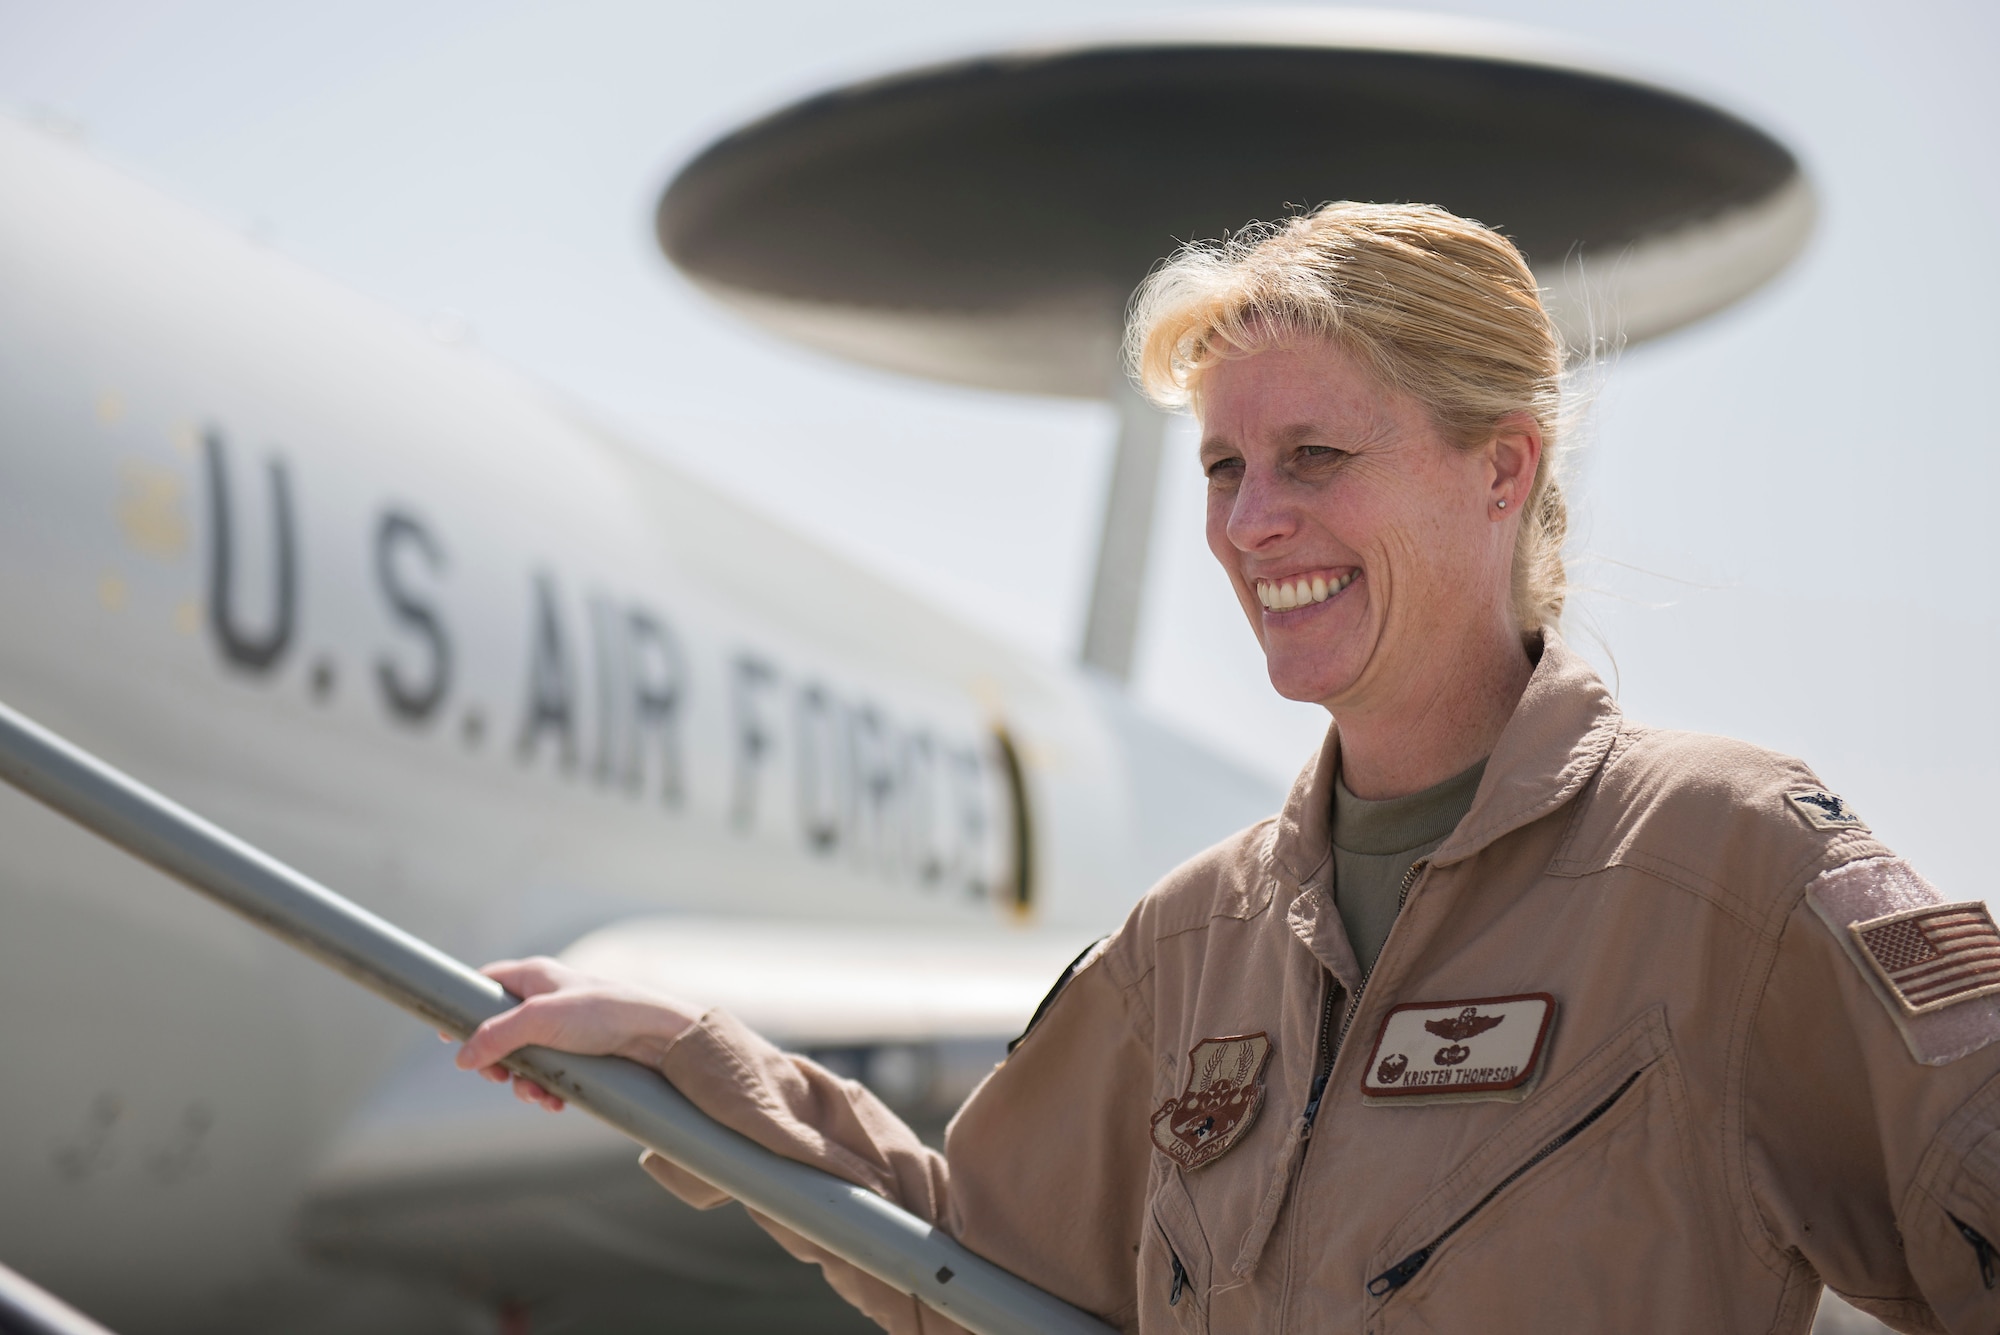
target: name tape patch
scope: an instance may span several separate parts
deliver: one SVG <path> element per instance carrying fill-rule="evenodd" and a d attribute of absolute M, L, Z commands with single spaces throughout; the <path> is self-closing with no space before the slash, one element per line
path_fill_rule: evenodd
<path fill-rule="evenodd" d="M 1551 994 L 1539 993 L 1469 1000 L 1407 1003 L 1387 1013 L 1360 1083 L 1363 1096 L 1370 1101 L 1433 1097 L 1519 1097 L 1534 1077 L 1557 1004 Z"/>
<path fill-rule="evenodd" d="M 1839 795 L 1819 789 L 1803 789 L 1786 793 L 1787 800 L 1794 808 L 1813 828 L 1826 831 L 1854 829 L 1865 830 L 1869 828 Z"/>
<path fill-rule="evenodd" d="M 1266 1032 L 1205 1039 L 1190 1050 L 1190 1076 L 1182 1095 L 1167 1100 L 1151 1119 L 1151 1137 L 1154 1145 L 1184 1169 L 1195 1169 L 1212 1161 L 1234 1146 L 1255 1120 L 1264 1100 L 1263 1074 L 1273 1049 Z"/>
<path fill-rule="evenodd" d="M 1966 901 L 1910 909 L 1851 924 L 1848 930 L 1881 981 L 1909 1014 L 1924 1014 L 1970 999 L 2000 992 L 2000 931 L 1983 901 Z"/>

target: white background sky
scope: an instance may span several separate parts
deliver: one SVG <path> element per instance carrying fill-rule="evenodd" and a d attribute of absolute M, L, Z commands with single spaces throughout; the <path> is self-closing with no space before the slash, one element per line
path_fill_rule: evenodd
<path fill-rule="evenodd" d="M 583 402 L 670 456 L 997 633 L 1055 659 L 1074 654 L 1112 432 L 1106 409 L 952 390 L 851 368 L 780 344 L 711 307 L 660 260 L 650 238 L 652 204 L 676 165 L 740 119 L 821 84 L 921 58 L 1166 10 L 1121 0 L 654 3 L 347 0 L 340 4 L 0 1 L 0 109 L 74 126 L 97 153 L 419 320 L 460 312 L 485 350 Z M 1580 608 L 1570 635 L 1610 646 L 1625 707 L 1648 722 L 1728 733 L 1802 755 L 1954 898 L 1994 893 L 1989 834 L 2000 829 L 2000 710 L 1994 701 L 2000 490 L 2000 92 L 2000 7 L 1978 0 L 1655 0 L 1484 0 L 1451 8 L 1574 36 L 1747 113 L 1799 152 L 1820 191 L 1822 224 L 1804 259 L 1768 290 L 1726 315 L 1627 354 L 1607 378 L 1576 479 Z M 1200 536 L 1200 482 L 1186 431 L 1173 439 L 1135 689 L 1186 728 L 1277 776 L 1291 773 L 1323 726 L 1316 710 L 1279 701 Z"/>

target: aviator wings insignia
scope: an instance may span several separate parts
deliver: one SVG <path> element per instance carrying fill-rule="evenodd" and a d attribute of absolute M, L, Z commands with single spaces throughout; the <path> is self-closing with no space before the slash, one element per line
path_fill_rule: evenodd
<path fill-rule="evenodd" d="M 1424 1028 L 1431 1033 L 1450 1042 L 1460 1043 L 1500 1025 L 1506 1018 L 1505 1014 L 1485 1016 L 1478 1015 L 1476 1007 L 1467 1006 L 1455 1017 L 1424 1022 Z"/>

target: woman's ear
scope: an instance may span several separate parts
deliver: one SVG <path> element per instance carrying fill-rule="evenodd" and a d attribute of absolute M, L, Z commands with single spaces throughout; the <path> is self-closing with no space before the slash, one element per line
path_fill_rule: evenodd
<path fill-rule="evenodd" d="M 1514 412 L 1500 419 L 1484 450 L 1490 467 L 1488 508 L 1495 519 L 1520 512 L 1526 505 L 1532 490 L 1543 447 L 1541 430 L 1534 418 L 1526 412 Z"/>

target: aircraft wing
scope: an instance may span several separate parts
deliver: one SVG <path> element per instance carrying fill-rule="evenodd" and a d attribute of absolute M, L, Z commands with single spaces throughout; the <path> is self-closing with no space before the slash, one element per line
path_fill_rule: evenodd
<path fill-rule="evenodd" d="M 813 1269 L 788 1262 L 737 1206 L 703 1214 L 681 1204 L 637 1170 L 635 1146 L 583 1113 L 550 1116 L 451 1066 L 452 1047 L 424 1043 L 343 1130 L 314 1172 L 300 1224 L 307 1246 L 330 1260 L 450 1286 L 513 1289 L 527 1305 L 550 1303 L 587 1322 L 647 1315 L 670 1276 L 677 1315 L 713 1330 L 782 1317 L 788 1330 L 847 1329 L 846 1317 Z M 726 1009 L 772 1038 L 866 1084 L 935 1144 L 949 1116 L 1005 1052 L 1066 966 L 1090 943 L 1088 931 L 965 929 L 660 916 L 626 921 L 592 932 L 560 953 L 577 967 Z"/>
<path fill-rule="evenodd" d="M 563 951 L 561 957 L 576 967 L 727 1009 L 755 1029 L 809 1047 L 889 1040 L 924 1041 L 939 1038 L 1012 1038 L 1062 971 L 1092 937 L 1080 930 L 989 931 L 904 925 L 808 923 L 795 920 L 751 921 L 661 916 L 627 921 L 590 933 Z"/>

